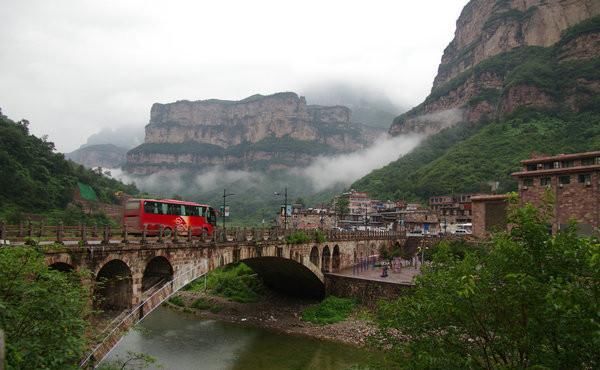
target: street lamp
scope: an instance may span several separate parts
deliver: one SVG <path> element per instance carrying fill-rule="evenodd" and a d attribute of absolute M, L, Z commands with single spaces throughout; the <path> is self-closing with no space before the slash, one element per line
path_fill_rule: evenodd
<path fill-rule="evenodd" d="M 226 199 L 228 196 L 232 196 L 236 194 L 231 193 L 227 194 L 226 189 L 224 189 L 223 194 L 223 212 L 222 219 L 223 229 L 224 233 L 226 229 L 225 223 L 226 207 Z"/>
<path fill-rule="evenodd" d="M 284 230 L 287 230 L 287 187 L 285 187 L 284 196 Z M 274 195 L 277 196 L 281 196 L 281 193 L 277 192 L 274 192 Z"/>

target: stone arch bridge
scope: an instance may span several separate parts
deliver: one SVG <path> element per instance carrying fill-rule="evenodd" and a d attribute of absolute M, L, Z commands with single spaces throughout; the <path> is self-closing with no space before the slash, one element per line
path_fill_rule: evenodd
<path fill-rule="evenodd" d="M 242 261 L 254 269 L 271 288 L 289 293 L 317 297 L 323 296 L 325 291 L 324 274 L 348 268 L 364 257 L 376 255 L 382 246 L 403 245 L 406 240 L 404 233 L 382 232 L 325 233 L 325 241 L 313 241 L 301 244 L 290 244 L 286 242 L 287 233 L 282 231 L 268 233 L 262 230 L 239 230 L 228 233 L 218 232 L 212 237 L 192 237 L 182 238 L 175 234 L 168 241 L 161 237 L 130 239 L 124 231 L 124 240 L 111 240 L 107 231 L 99 242 L 88 239 L 68 242 L 62 239 L 58 230 L 59 239 L 64 245 L 46 249 L 45 256 L 48 266 L 63 271 L 77 270 L 89 271 L 94 289 L 94 306 L 108 311 L 121 312 L 103 333 L 100 341 L 82 362 L 81 367 L 89 367 L 101 360 L 117 343 L 125 331 L 143 318 L 181 288 L 214 269 L 232 263 Z"/>

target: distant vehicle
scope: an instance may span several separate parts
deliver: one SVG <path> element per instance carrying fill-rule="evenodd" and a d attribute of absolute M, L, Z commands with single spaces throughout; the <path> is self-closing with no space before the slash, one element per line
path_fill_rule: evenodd
<path fill-rule="evenodd" d="M 458 231 L 459 230 L 465 230 L 467 234 L 471 234 L 472 232 L 472 223 L 458 223 L 456 226 Z"/>
<path fill-rule="evenodd" d="M 193 235 L 201 235 L 205 232 L 210 236 L 216 226 L 216 214 L 214 209 L 208 205 L 184 201 L 165 199 L 161 200 L 147 199 L 131 199 L 126 202 L 124 213 L 124 224 L 126 224 L 130 233 L 135 234 L 141 234 L 146 226 L 149 235 L 158 235 L 161 224 L 163 227 L 163 235 L 168 238 L 175 230 L 181 234 L 186 234 L 191 229 Z"/>

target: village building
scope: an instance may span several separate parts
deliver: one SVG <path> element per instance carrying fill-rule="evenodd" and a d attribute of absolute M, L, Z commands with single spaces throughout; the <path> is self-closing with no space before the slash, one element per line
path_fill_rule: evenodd
<path fill-rule="evenodd" d="M 308 230 L 321 229 L 332 229 L 335 225 L 335 214 L 332 210 L 321 208 L 294 208 L 291 216 L 288 216 L 288 224 L 294 229 Z M 283 225 L 283 216 L 280 215 L 279 220 L 280 224 Z"/>
<path fill-rule="evenodd" d="M 464 223 L 468 223 L 472 222 L 471 197 L 475 194 L 458 194 L 454 195 L 450 195 L 434 196 L 429 198 L 429 207 L 440 216 L 440 220 L 445 221 L 449 224 Z"/>
<path fill-rule="evenodd" d="M 504 194 L 490 194 L 486 195 L 471 196 L 472 210 L 472 232 L 475 237 L 487 237 L 491 232 L 506 230 L 507 226 L 507 217 L 508 195 Z"/>
<path fill-rule="evenodd" d="M 572 219 L 578 223 L 578 229 L 581 234 L 586 235 L 599 234 L 598 230 L 600 226 L 600 151 L 571 154 L 563 154 L 552 156 L 535 157 L 521 161 L 522 170 L 511 175 L 518 180 L 519 195 L 521 204 L 530 203 L 540 207 L 550 198 L 552 202 L 552 216 L 551 225 L 553 234 L 566 227 Z"/>

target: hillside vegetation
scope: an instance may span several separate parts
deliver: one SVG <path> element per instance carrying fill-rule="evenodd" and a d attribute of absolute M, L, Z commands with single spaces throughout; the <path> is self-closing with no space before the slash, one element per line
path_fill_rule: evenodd
<path fill-rule="evenodd" d="M 425 200 L 430 196 L 455 192 L 465 192 L 490 191 L 489 181 L 499 181 L 499 191 L 510 191 L 516 189 L 516 183 L 509 175 L 519 169 L 519 161 L 529 157 L 532 152 L 554 154 L 596 150 L 600 148 L 600 113 L 596 111 L 577 114 L 551 115 L 546 113 L 522 112 L 509 119 L 493 122 L 479 126 L 460 125 L 450 128 L 430 137 L 409 154 L 355 182 L 351 187 L 362 190 L 382 199 L 400 199 Z"/>
<path fill-rule="evenodd" d="M 355 182 L 352 187 L 358 190 L 366 191 L 375 197 L 385 199 L 405 198 L 411 200 L 424 200 L 434 195 L 462 192 L 490 192 L 490 182 L 499 182 L 499 191 L 516 190 L 516 184 L 509 174 L 519 169 L 519 161 L 527 158 L 534 152 L 550 155 L 600 149 L 600 96 L 594 90 L 594 83 L 600 80 L 600 57 L 577 60 L 562 60 L 561 55 L 566 44 L 578 36 L 600 31 L 600 17 L 595 17 L 565 31 L 561 40 L 553 47 L 523 47 L 489 58 L 432 91 L 422 104 L 396 119 L 396 123 L 401 123 L 408 117 L 419 115 L 428 103 L 444 97 L 461 86 L 470 78 L 485 75 L 498 77 L 504 82 L 501 88 L 483 89 L 465 104 L 473 107 L 484 101 L 498 110 L 494 117 L 487 117 L 478 123 L 460 123 L 431 136 L 409 154 Z M 533 87 L 548 97 L 550 104 L 534 107 L 519 107 L 511 113 L 503 113 L 502 102 L 513 88 L 518 86 Z"/>
<path fill-rule="evenodd" d="M 32 214 L 48 213 L 58 210 L 64 210 L 72 199 L 78 181 L 90 185 L 96 193 L 100 202 L 113 203 L 118 201 L 114 193 L 120 191 L 134 195 L 138 192 L 135 185 L 126 185 L 118 181 L 104 176 L 65 159 L 63 154 L 55 152 L 55 145 L 44 138 L 39 138 L 29 133 L 29 122 L 25 120 L 15 122 L 0 114 L 0 218 L 14 219 L 22 212 Z"/>

